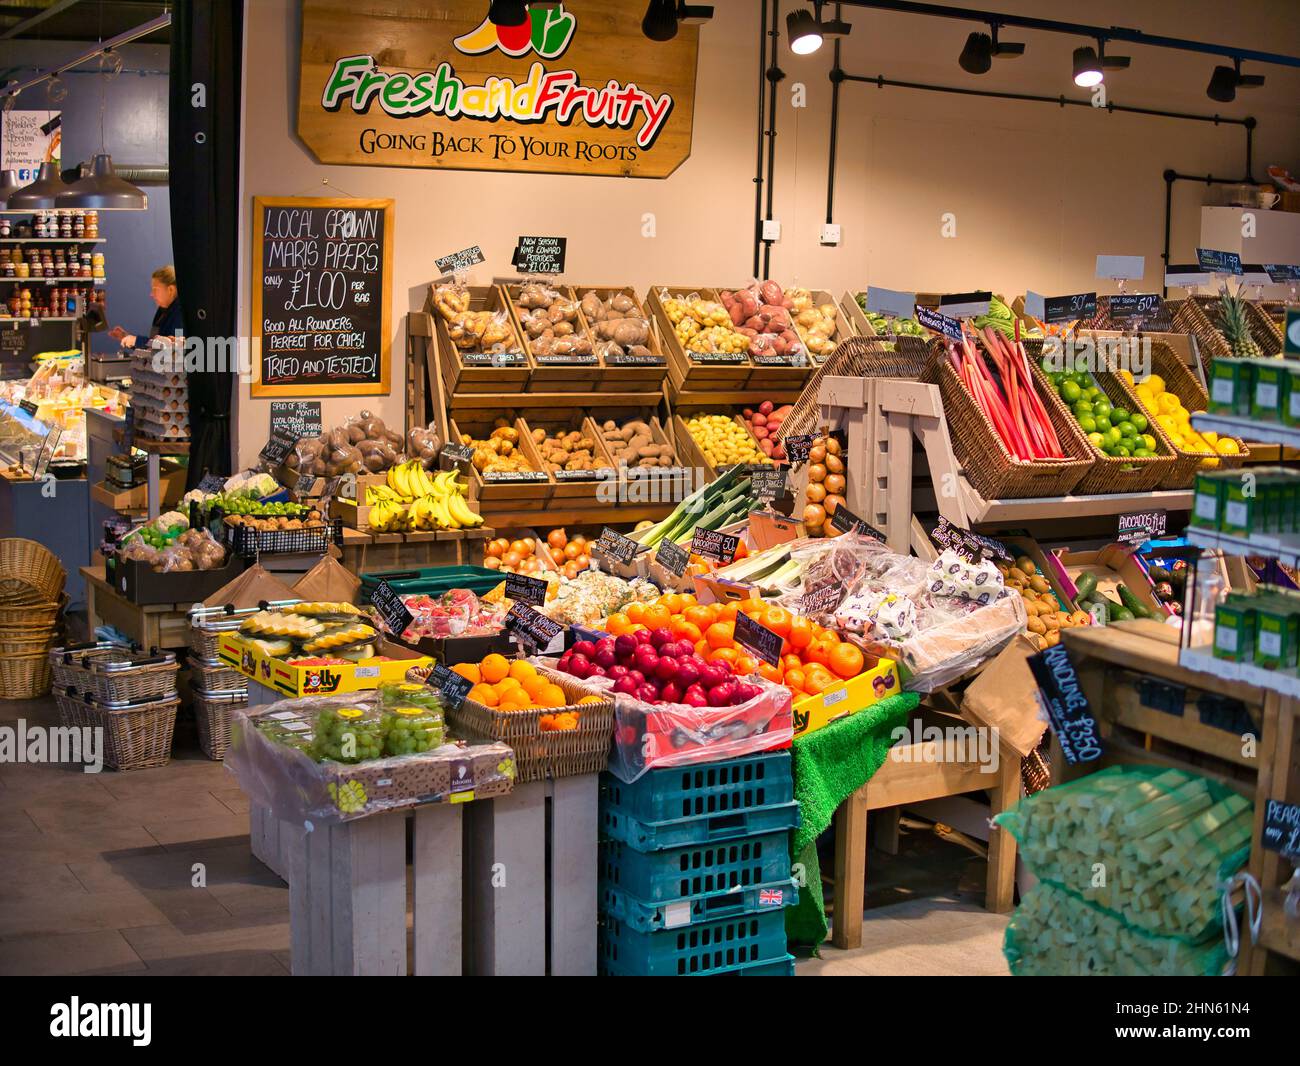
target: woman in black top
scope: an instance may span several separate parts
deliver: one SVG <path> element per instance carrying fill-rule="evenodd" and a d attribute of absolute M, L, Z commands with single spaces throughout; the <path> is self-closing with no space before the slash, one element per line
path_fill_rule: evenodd
<path fill-rule="evenodd" d="M 183 323 L 179 301 L 174 267 L 169 265 L 154 271 L 151 277 L 151 297 L 158 306 L 146 342 L 158 336 L 173 337 L 179 332 L 183 332 Z M 108 332 L 111 337 L 118 340 L 123 348 L 136 348 L 141 338 L 127 332 L 120 326 L 116 326 Z"/>

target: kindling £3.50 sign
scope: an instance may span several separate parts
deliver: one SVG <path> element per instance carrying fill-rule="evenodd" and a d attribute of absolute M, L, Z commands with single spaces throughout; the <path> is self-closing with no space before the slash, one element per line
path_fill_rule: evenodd
<path fill-rule="evenodd" d="M 690 155 L 698 29 L 682 25 L 672 41 L 653 42 L 641 34 L 639 5 L 621 0 L 576 0 L 552 6 L 529 5 L 525 24 L 500 26 L 487 19 L 488 0 L 441 0 L 413 6 L 408 16 L 374 0 L 303 0 L 298 133 L 322 163 L 666 177 Z"/>

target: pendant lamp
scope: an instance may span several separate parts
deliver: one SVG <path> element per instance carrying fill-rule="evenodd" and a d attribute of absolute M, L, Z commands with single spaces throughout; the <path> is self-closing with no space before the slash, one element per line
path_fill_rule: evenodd
<path fill-rule="evenodd" d="M 37 178 L 33 182 L 9 193 L 7 209 L 11 211 L 26 211 L 47 210 L 55 208 L 57 196 L 68 186 L 63 182 L 57 163 L 45 162 L 40 167 Z"/>
<path fill-rule="evenodd" d="M 89 174 L 66 186 L 57 198 L 57 207 L 61 209 L 114 210 L 143 210 L 147 208 L 147 195 L 140 189 L 116 175 L 110 154 L 98 154 L 94 158 Z"/>
<path fill-rule="evenodd" d="M 11 193 L 21 187 L 15 170 L 10 169 L 0 172 L 0 209 L 4 208 Z"/>

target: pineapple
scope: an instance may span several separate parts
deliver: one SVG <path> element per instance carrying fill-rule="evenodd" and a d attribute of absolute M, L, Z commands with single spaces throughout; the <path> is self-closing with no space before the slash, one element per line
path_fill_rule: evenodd
<path fill-rule="evenodd" d="M 1264 353 L 1251 336 L 1247 316 L 1246 301 L 1239 296 L 1230 295 L 1226 292 L 1220 297 L 1221 324 L 1223 333 L 1232 350 L 1232 356 L 1240 358 L 1260 358 Z"/>

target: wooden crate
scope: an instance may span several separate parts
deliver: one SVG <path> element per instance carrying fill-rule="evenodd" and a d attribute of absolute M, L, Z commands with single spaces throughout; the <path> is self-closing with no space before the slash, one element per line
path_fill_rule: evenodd
<path fill-rule="evenodd" d="M 781 390 L 802 389 L 813 372 L 817 362 L 810 353 L 806 353 L 807 366 L 764 365 L 752 356 L 750 360 L 753 366 L 745 387 L 751 391 L 764 389 Z M 738 291 L 747 287 L 743 286 L 715 290 L 721 303 L 721 293 L 725 291 Z M 833 298 L 828 298 L 825 302 L 834 303 Z M 812 297 L 817 298 L 815 291 Z"/>
<path fill-rule="evenodd" d="M 505 313 L 513 341 L 523 355 L 522 363 L 502 366 L 467 364 L 462 353 L 451 340 L 447 322 L 437 311 L 433 302 L 433 289 L 431 285 L 425 309 L 433 319 L 438 362 L 447 393 L 465 392 L 510 394 L 525 389 L 532 371 L 532 366 L 510 306 L 501 288 L 496 286 L 469 286 L 470 310 L 486 310 Z"/>
<path fill-rule="evenodd" d="M 549 477 L 528 481 L 497 480 L 483 475 L 475 467 L 469 476 L 479 503 L 480 514 L 490 510 L 508 510 L 516 508 L 541 508 L 551 497 L 556 483 Z M 545 473 L 542 463 L 523 420 L 511 414 L 507 414 L 519 436 L 518 445 L 534 470 Z M 487 439 L 493 428 L 490 421 L 464 422 L 464 428 L 453 418 L 451 425 L 453 439 L 459 442 L 463 431 L 475 439 Z"/>
<path fill-rule="evenodd" d="M 671 321 L 663 305 L 663 296 L 684 297 L 694 294 L 705 300 L 722 303 L 716 290 L 697 286 L 653 286 L 648 294 L 646 304 L 659 326 L 660 334 L 669 358 L 669 376 L 676 390 L 726 391 L 746 388 L 753 368 L 747 355 L 742 355 L 740 361 L 729 363 L 704 361 L 690 356 L 678 340 Z"/>
<path fill-rule="evenodd" d="M 530 436 L 530 443 L 536 449 L 537 445 L 532 439 L 533 429 L 544 429 L 548 435 L 575 430 L 592 437 L 595 445 L 594 455 L 600 464 L 597 470 L 589 472 L 548 472 L 553 484 L 551 499 L 569 504 L 596 503 L 603 497 L 608 499 L 616 493 L 617 472 L 614 464 L 603 444 L 595 427 L 581 411 L 575 416 L 554 418 L 541 416 L 525 422 Z M 542 462 L 538 451 L 538 462 Z"/>
<path fill-rule="evenodd" d="M 604 373 L 603 360 L 596 354 L 593 362 L 575 363 L 544 363 L 532 350 L 531 343 L 523 324 L 521 312 L 517 303 L 523 284 L 502 284 L 500 288 L 502 301 L 509 309 L 516 333 L 522 340 L 528 353 L 532 368 L 526 387 L 527 391 L 546 392 L 570 392 L 583 393 L 592 391 Z M 586 321 L 579 309 L 575 324 L 575 336 L 595 342 Z M 577 299 L 571 287 L 556 283 L 542 282 L 576 304 Z"/>
<path fill-rule="evenodd" d="M 685 420 L 681 415 L 674 414 L 672 421 L 674 449 L 678 458 L 693 468 L 704 471 L 708 480 L 712 480 L 717 477 L 718 472 L 708 461 L 690 433 Z"/>
<path fill-rule="evenodd" d="M 596 391 L 615 392 L 660 392 L 668 375 L 668 356 L 658 320 L 653 317 L 631 286 L 574 285 L 573 290 L 580 303 L 583 296 L 593 291 L 602 301 L 616 295 L 626 295 L 635 302 L 637 313 L 649 323 L 649 335 L 647 347 L 660 362 L 652 365 L 622 365 L 605 361 L 603 371 L 594 384 Z M 588 328 L 595 338 L 595 324 L 588 321 Z"/>
<path fill-rule="evenodd" d="M 619 499 L 631 502 L 679 502 L 693 491 L 695 479 L 685 459 L 658 418 L 647 409 L 638 410 L 593 408 L 588 414 L 596 432 L 604 421 L 613 420 L 620 423 L 638 419 L 650 425 L 652 442 L 673 448 L 674 464 L 670 467 L 619 467 Z M 606 445 L 611 461 L 617 464 L 612 450 Z"/>

